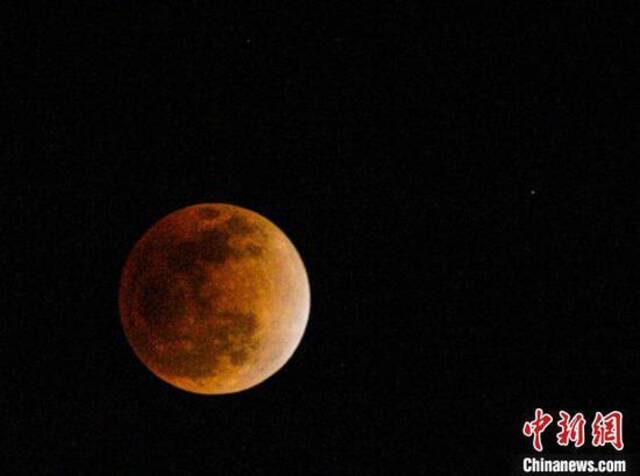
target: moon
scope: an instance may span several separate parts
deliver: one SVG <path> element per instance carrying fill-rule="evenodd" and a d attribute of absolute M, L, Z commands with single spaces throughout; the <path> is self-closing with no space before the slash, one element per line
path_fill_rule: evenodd
<path fill-rule="evenodd" d="M 310 287 L 305 267 L 294 245 L 275 224 L 255 212 L 231 204 L 199 204 L 170 213 L 150 228 L 133 247 L 122 272 L 119 290 L 119 305 L 121 321 L 127 339 L 136 355 L 153 374 L 177 388 L 200 394 L 227 394 L 246 390 L 264 381 L 280 369 L 292 355 L 300 342 L 307 324 L 310 308 Z"/>

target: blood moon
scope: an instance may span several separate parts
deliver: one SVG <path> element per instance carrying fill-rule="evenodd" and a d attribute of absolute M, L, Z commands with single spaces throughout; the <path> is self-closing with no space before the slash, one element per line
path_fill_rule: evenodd
<path fill-rule="evenodd" d="M 304 333 L 310 309 L 310 291 L 306 270 L 295 247 L 278 227 L 257 213 L 237 206 L 225 204 L 199 204 L 173 212 L 152 226 L 135 245 L 126 262 L 120 282 L 119 303 L 122 324 L 127 338 L 136 355 L 156 376 L 180 389 L 203 394 L 221 394 L 237 392 L 253 387 L 278 371 L 293 354 Z"/>

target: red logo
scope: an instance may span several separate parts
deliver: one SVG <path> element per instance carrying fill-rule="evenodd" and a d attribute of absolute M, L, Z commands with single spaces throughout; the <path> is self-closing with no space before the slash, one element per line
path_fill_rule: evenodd
<path fill-rule="evenodd" d="M 622 427 L 623 419 L 622 413 L 618 411 L 613 411 L 605 415 L 597 411 L 591 425 L 592 446 L 597 447 L 611 444 L 616 450 L 620 451 L 624 448 Z M 579 412 L 574 415 L 560 409 L 559 414 L 560 418 L 557 423 L 560 430 L 556 435 L 556 441 L 559 446 L 568 446 L 572 443 L 577 449 L 585 444 L 585 427 L 587 422 L 583 414 Z M 538 407 L 533 420 L 524 422 L 522 432 L 524 436 L 533 438 L 533 448 L 538 452 L 543 452 L 542 435 L 555 419 L 551 416 Z"/>

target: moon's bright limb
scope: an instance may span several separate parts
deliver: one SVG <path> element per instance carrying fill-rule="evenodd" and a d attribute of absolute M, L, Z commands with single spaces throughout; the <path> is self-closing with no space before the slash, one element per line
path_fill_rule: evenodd
<path fill-rule="evenodd" d="M 298 346 L 307 324 L 310 306 L 310 292 L 306 270 L 294 246 L 280 229 L 261 215 L 240 207 L 224 204 L 202 204 L 181 209 L 164 217 L 146 232 L 131 251 L 122 274 L 119 293 L 121 321 L 128 340 L 137 356 L 156 376 L 180 389 L 202 394 L 224 394 L 245 390 L 265 380 L 283 366 Z"/>

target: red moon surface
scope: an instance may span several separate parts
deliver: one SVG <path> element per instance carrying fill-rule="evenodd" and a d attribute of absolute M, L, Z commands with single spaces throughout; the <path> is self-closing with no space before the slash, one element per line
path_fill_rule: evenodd
<path fill-rule="evenodd" d="M 289 359 L 299 344 L 307 323 L 310 307 L 310 289 L 305 267 L 295 247 L 278 227 L 259 214 L 237 206 L 225 204 L 199 204 L 173 212 L 152 226 L 135 245 L 126 262 L 120 282 L 119 305 L 122 325 L 127 338 L 135 353 L 151 372 L 169 384 L 187 391 L 203 394 L 224 394 L 237 392 L 253 387 L 277 372 Z"/>

